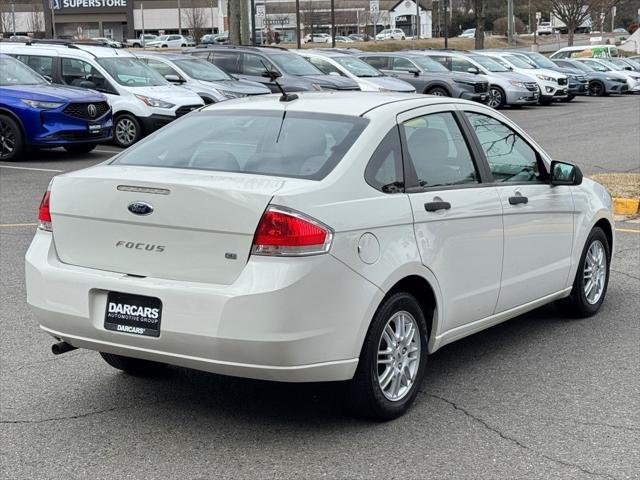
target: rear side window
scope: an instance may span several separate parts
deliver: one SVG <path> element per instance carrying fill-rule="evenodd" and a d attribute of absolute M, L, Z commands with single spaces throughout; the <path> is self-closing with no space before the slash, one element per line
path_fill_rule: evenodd
<path fill-rule="evenodd" d="M 28 65 L 32 69 L 41 75 L 44 76 L 52 77 L 53 62 L 53 58 L 45 56 L 25 55 L 16 55 L 15 58 Z"/>
<path fill-rule="evenodd" d="M 235 110 L 219 110 L 193 114 L 171 124 L 162 130 L 162 135 L 155 135 L 131 148 L 115 160 L 113 164 L 184 168 L 258 174 L 319 180 L 325 177 L 340 161 L 366 127 L 368 119 L 344 115 L 312 114 L 304 112 L 294 112 Z"/>
<path fill-rule="evenodd" d="M 401 57 L 394 57 L 393 60 L 393 70 L 407 71 L 416 70 L 415 66 L 412 62 L 405 58 Z"/>
<path fill-rule="evenodd" d="M 229 73 L 241 73 L 239 69 L 239 53 L 228 51 L 216 51 L 213 55 L 213 63 L 220 68 Z"/>
<path fill-rule="evenodd" d="M 62 58 L 62 78 L 64 83 L 68 85 L 95 89 L 99 91 L 111 91 L 112 87 L 108 83 L 103 75 L 95 68 L 90 64 L 82 60 L 69 58 Z M 88 85 L 84 82 L 90 82 L 94 85 Z"/>
<path fill-rule="evenodd" d="M 389 57 L 363 57 L 362 59 L 369 64 L 378 69 L 388 69 L 388 63 Z"/>
<path fill-rule="evenodd" d="M 394 127 L 388 133 L 376 149 L 367 166 L 365 172 L 365 179 L 372 187 L 385 193 L 398 193 L 404 191 L 404 180 L 400 136 L 398 128 Z"/>
<path fill-rule="evenodd" d="M 258 55 L 244 53 L 243 55 L 242 68 L 241 73 L 245 75 L 261 76 L 268 68 L 272 68 L 271 63 L 267 60 Z"/>

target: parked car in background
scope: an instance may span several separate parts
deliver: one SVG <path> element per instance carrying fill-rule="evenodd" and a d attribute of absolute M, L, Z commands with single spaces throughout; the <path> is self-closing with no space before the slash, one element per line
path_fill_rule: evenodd
<path fill-rule="evenodd" d="M 305 37 L 305 42 L 310 43 L 331 43 L 331 37 L 329 34 L 325 33 L 313 33 L 313 35 L 309 34 L 308 33 Z"/>
<path fill-rule="evenodd" d="M 624 77 L 626 80 L 628 87 L 627 93 L 633 93 L 640 92 L 640 73 L 628 70 L 615 64 L 610 62 L 606 59 L 602 58 L 576 58 L 575 60 L 583 63 L 595 70 L 601 72 L 614 72 Z"/>
<path fill-rule="evenodd" d="M 200 41 L 200 45 L 221 45 L 228 44 L 228 32 L 221 34 L 207 34 L 202 37 Z"/>
<path fill-rule="evenodd" d="M 611 94 L 618 94 L 626 92 L 628 89 L 627 81 L 625 77 L 614 72 L 605 72 L 597 71 L 583 63 L 572 59 L 556 59 L 552 61 L 559 66 L 566 68 L 573 68 L 582 71 L 587 78 L 589 83 L 589 94 L 595 96 L 605 96 Z"/>
<path fill-rule="evenodd" d="M 538 102 L 542 105 L 549 105 L 555 100 L 560 100 L 568 98 L 568 79 L 566 75 L 553 70 L 537 68 L 530 63 L 515 55 L 510 52 L 492 51 L 480 50 L 475 53 L 488 56 L 494 59 L 513 71 L 530 76 L 538 85 L 540 94 Z"/>
<path fill-rule="evenodd" d="M 158 36 L 151 34 L 142 34 L 137 38 L 126 39 L 125 42 L 126 46 L 134 48 L 141 48 L 145 46 L 148 42 L 156 40 Z"/>
<path fill-rule="evenodd" d="M 63 147 L 70 153 L 86 153 L 94 149 L 98 143 L 109 140 L 112 134 L 112 116 L 106 97 L 99 93 L 78 88 L 52 85 L 41 76 L 21 62 L 7 55 L 0 53 L 0 161 L 13 161 L 22 159 L 25 153 L 30 149 Z"/>
<path fill-rule="evenodd" d="M 536 31 L 537 35 L 550 35 L 554 33 L 553 28 L 551 22 L 540 22 Z"/>
<path fill-rule="evenodd" d="M 478 101 L 486 101 L 489 89 L 488 81 L 479 79 L 474 74 L 454 73 L 422 53 L 420 52 L 405 51 L 403 52 L 383 53 L 371 52 L 359 54 L 358 57 L 384 73 L 395 76 L 413 85 L 417 92 L 431 95 L 452 97 Z"/>
<path fill-rule="evenodd" d="M 362 33 L 359 33 L 355 34 L 350 34 L 348 37 L 357 42 L 362 42 L 374 40 L 372 39 L 374 38 L 367 34 Z"/>
<path fill-rule="evenodd" d="M 640 65 L 634 62 L 627 59 L 627 58 L 618 57 L 616 58 L 608 58 L 606 61 L 615 65 L 621 69 L 636 72 L 640 72 Z"/>
<path fill-rule="evenodd" d="M 270 89 L 260 83 L 237 79 L 231 76 L 213 64 L 204 59 L 180 54 L 169 54 L 149 52 L 136 54 L 140 59 L 170 82 L 188 89 L 198 94 L 206 104 L 216 103 L 234 98 L 271 93 Z"/>
<path fill-rule="evenodd" d="M 32 39 L 33 38 L 25 35 L 13 35 L 9 37 L 9 41 L 16 42 L 30 42 Z"/>
<path fill-rule="evenodd" d="M 46 73 L 55 84 L 67 85 L 97 91 L 106 96 L 113 113 L 113 140 L 119 146 L 125 148 L 131 146 L 143 137 L 204 104 L 202 100 L 197 94 L 186 89 L 174 86 L 130 52 L 97 46 L 63 43 L 35 43 L 28 44 L 12 43 L 3 45 L 2 50 L 28 65 L 37 62 L 40 74 Z"/>
<path fill-rule="evenodd" d="M 463 52 L 438 51 L 425 50 L 425 54 L 452 71 L 479 75 L 489 82 L 489 88 L 488 97 L 486 102 L 490 107 L 498 109 L 508 105 L 532 105 L 537 104 L 539 95 L 538 85 L 531 77 L 514 72 L 490 57 Z"/>
<path fill-rule="evenodd" d="M 322 72 L 327 75 L 340 75 L 354 80 L 359 86 L 362 91 L 391 91 L 409 93 L 415 93 L 415 88 L 410 84 L 397 78 L 384 74 L 365 62 L 351 54 L 344 53 L 332 50 L 321 50 L 304 49 L 295 51 L 306 59 Z"/>
<path fill-rule="evenodd" d="M 335 39 L 336 43 L 352 43 L 355 41 L 350 38 L 346 36 L 336 36 Z"/>
<path fill-rule="evenodd" d="M 587 78 L 581 70 L 577 70 L 573 68 L 569 68 L 561 67 L 542 54 L 535 52 L 524 52 L 518 51 L 512 53 L 529 62 L 533 67 L 553 70 L 566 75 L 568 79 L 568 94 L 567 98 L 561 101 L 570 101 L 577 96 L 583 96 L 589 94 L 589 83 Z"/>
<path fill-rule="evenodd" d="M 617 47 L 610 45 L 595 45 L 591 46 L 574 46 L 562 48 L 550 55 L 550 59 L 574 58 L 589 57 L 593 57 L 597 58 L 602 57 L 615 57 L 620 56 Z"/>
<path fill-rule="evenodd" d="M 228 73 L 243 79 L 263 84 L 276 93 L 280 91 L 276 84 L 270 76 L 269 72 L 274 73 L 279 76 L 277 82 L 288 92 L 322 90 L 359 90 L 357 83 L 350 79 L 338 76 L 324 74 L 301 56 L 286 49 L 254 46 L 207 46 L 209 47 L 191 49 L 184 52 L 185 53 L 203 58 L 213 63 Z"/>
<path fill-rule="evenodd" d="M 390 29 L 385 29 L 375 35 L 376 40 L 405 40 L 406 38 L 405 32 L 403 30 L 396 28 Z"/>
<path fill-rule="evenodd" d="M 26 299 L 42 330 L 54 338 L 57 353 L 79 348 L 99 352 L 108 365 L 131 374 L 127 386 L 169 364 L 226 375 L 287 382 L 347 381 L 345 396 L 355 414 L 384 421 L 404 415 L 421 390 L 428 367 L 442 365 L 448 355 L 434 363 L 426 358 L 445 345 L 552 302 L 576 317 L 596 316 L 605 301 L 616 237 L 611 198 L 605 187 L 584 176 L 576 165 L 555 161 L 523 130 L 490 107 L 470 102 L 417 95 L 367 93 L 301 94 L 295 101 L 281 101 L 277 95 L 234 100 L 197 111 L 101 165 L 54 176 L 38 211 L 38 227 L 25 258 Z M 518 328 L 499 338 L 514 350 L 547 348 L 543 335 L 520 335 Z M 554 312 L 555 336 L 586 328 L 585 324 L 559 323 Z M 88 397 L 105 395 L 104 378 L 74 388 L 91 388 Z M 446 383 L 446 371 L 431 377 Z M 500 368 L 512 369 L 505 354 Z M 90 375 L 105 375 L 99 368 Z"/>
<path fill-rule="evenodd" d="M 195 46 L 195 43 L 187 37 L 182 35 L 162 35 L 151 41 L 146 42 L 145 46 L 152 48 L 179 48 L 184 47 Z"/>
<path fill-rule="evenodd" d="M 611 32 L 615 34 L 629 35 L 629 32 L 624 28 L 616 28 Z"/>
<path fill-rule="evenodd" d="M 103 46 L 114 48 L 121 48 L 123 47 L 122 43 L 105 37 L 93 37 L 95 38 L 91 38 L 91 40 Z"/>
<path fill-rule="evenodd" d="M 458 38 L 475 38 L 476 30 L 475 28 L 465 29 L 459 36 L 458 34 Z"/>

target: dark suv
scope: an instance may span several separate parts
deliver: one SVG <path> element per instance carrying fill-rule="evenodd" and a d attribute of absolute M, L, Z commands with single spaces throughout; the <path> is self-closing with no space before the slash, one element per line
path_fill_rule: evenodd
<path fill-rule="evenodd" d="M 453 97 L 484 102 L 487 98 L 489 85 L 486 80 L 478 79 L 475 75 L 450 71 L 439 63 L 419 52 L 404 51 L 392 53 L 363 53 L 356 56 L 383 72 L 395 76 L 413 85 L 418 93 Z"/>
<path fill-rule="evenodd" d="M 184 53 L 206 59 L 225 71 L 242 79 L 261 83 L 268 87 L 274 93 L 279 91 L 273 80 L 265 75 L 268 70 L 279 73 L 278 81 L 286 92 L 324 90 L 359 90 L 357 83 L 350 79 L 338 76 L 326 75 L 301 56 L 288 50 L 274 47 L 234 46 L 208 46 L 185 50 Z"/>

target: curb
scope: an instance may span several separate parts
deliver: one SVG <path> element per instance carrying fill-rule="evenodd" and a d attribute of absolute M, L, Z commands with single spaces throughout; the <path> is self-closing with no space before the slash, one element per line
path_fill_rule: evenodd
<path fill-rule="evenodd" d="M 617 198 L 613 197 L 613 209 L 615 215 L 634 215 L 639 212 L 640 208 L 640 199 L 622 198 Z"/>

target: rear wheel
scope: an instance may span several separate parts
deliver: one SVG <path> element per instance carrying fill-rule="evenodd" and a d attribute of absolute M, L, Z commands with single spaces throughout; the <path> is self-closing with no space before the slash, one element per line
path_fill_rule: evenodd
<path fill-rule="evenodd" d="M 166 365 L 161 363 L 146 360 L 123 356 L 115 354 L 100 352 L 100 354 L 105 361 L 112 367 L 132 375 L 139 376 L 147 376 L 156 375 L 166 368 Z"/>
<path fill-rule="evenodd" d="M 68 152 L 72 154 L 85 154 L 90 152 L 96 148 L 97 144 L 95 143 L 89 143 L 87 144 L 74 144 L 64 145 L 63 148 Z"/>
<path fill-rule="evenodd" d="M 17 122 L 14 119 L 7 115 L 0 115 L 0 161 L 15 161 L 21 159 L 25 148 L 24 141 L 21 129 Z"/>
<path fill-rule="evenodd" d="M 595 227 L 590 233 L 584 247 L 570 296 L 558 302 L 559 307 L 565 312 L 570 315 L 583 318 L 594 315 L 600 308 L 605 298 L 609 280 L 610 246 L 607 237 L 601 228 Z"/>
<path fill-rule="evenodd" d="M 441 87 L 434 87 L 426 92 L 427 94 L 437 96 L 441 96 L 450 97 L 449 93 L 443 88 Z"/>
<path fill-rule="evenodd" d="M 357 370 L 349 389 L 349 402 L 354 413 L 381 420 L 389 420 L 404 414 L 411 405 L 417 395 L 425 372 L 427 357 L 427 331 L 425 317 L 419 304 L 413 295 L 405 292 L 398 292 L 383 301 L 373 319 L 363 345 Z"/>
<path fill-rule="evenodd" d="M 504 106 L 506 101 L 504 92 L 499 87 L 495 86 L 491 86 L 489 90 L 489 97 L 487 101 L 487 105 L 495 109 L 499 109 Z"/>
<path fill-rule="evenodd" d="M 142 134 L 140 124 L 134 116 L 130 114 L 121 114 L 116 119 L 113 126 L 113 140 L 119 147 L 126 148 L 134 144 L 141 138 Z"/>

